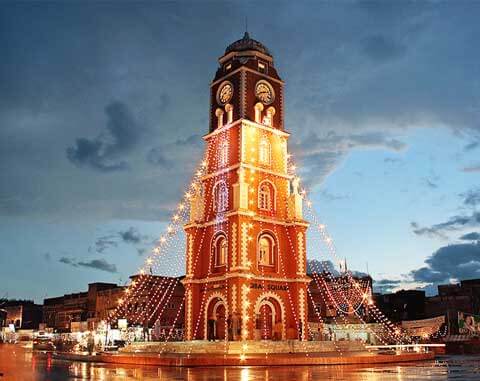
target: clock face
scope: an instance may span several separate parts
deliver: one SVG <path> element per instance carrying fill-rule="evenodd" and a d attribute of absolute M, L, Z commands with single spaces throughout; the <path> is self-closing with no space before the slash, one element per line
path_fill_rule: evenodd
<path fill-rule="evenodd" d="M 217 101 L 222 104 L 227 104 L 225 103 L 229 102 L 232 97 L 233 93 L 233 85 L 229 82 L 226 83 L 220 86 L 217 95 Z"/>
<path fill-rule="evenodd" d="M 274 93 L 273 89 L 269 83 L 265 81 L 262 80 L 257 83 L 255 89 L 255 94 L 260 101 L 265 104 L 271 104 L 274 100 Z"/>

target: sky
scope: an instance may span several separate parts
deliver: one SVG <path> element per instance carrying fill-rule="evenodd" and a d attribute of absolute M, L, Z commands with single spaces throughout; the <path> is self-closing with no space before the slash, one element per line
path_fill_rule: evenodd
<path fill-rule="evenodd" d="M 226 46 L 243 36 L 247 16 L 250 35 L 265 44 L 273 53 L 277 69 L 285 82 L 286 129 L 291 133 L 289 145 L 319 217 L 332 235 L 340 258 L 346 258 L 350 269 L 371 273 L 377 290 L 386 292 L 402 288 L 421 288 L 434 293 L 436 285 L 480 276 L 480 51 L 478 47 L 480 2 L 362 2 L 214 2 L 0 2 L 0 8 L 0 297 L 41 299 L 87 289 L 88 282 L 103 281 L 123 283 L 139 268 L 153 242 L 162 232 L 204 149 L 201 137 L 208 132 L 209 85 Z M 336 261 L 325 254 L 311 251 L 308 258 Z"/>

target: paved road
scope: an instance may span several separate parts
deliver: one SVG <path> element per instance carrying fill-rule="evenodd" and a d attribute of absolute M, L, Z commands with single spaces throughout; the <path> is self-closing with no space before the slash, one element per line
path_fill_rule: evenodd
<path fill-rule="evenodd" d="M 480 356 L 445 356 L 436 361 L 369 367 L 348 366 L 328 367 L 279 367 L 257 368 L 248 367 L 226 368 L 195 368 L 187 369 L 179 368 L 129 367 L 54 360 L 48 354 L 33 352 L 18 345 L 0 344 L 0 375 L 0 381 L 31 381 L 95 380 L 104 381 L 157 380 L 167 381 L 259 381 L 263 380 L 276 381 L 314 381 L 318 380 L 353 381 L 381 381 L 430 380 L 447 380 L 476 381 L 480 380 Z"/>

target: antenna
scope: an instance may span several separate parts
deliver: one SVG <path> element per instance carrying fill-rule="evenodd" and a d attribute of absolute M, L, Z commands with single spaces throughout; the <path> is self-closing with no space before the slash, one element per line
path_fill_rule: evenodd
<path fill-rule="evenodd" d="M 245 16 L 245 32 L 248 33 L 248 16 Z"/>

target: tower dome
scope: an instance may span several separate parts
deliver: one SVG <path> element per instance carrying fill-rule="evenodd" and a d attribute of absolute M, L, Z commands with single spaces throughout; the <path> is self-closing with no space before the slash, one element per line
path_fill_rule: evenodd
<path fill-rule="evenodd" d="M 254 39 L 250 38 L 249 33 L 245 31 L 243 38 L 236 41 L 231 44 L 227 47 L 225 51 L 225 55 L 231 52 L 235 52 L 246 51 L 251 50 L 260 52 L 269 56 L 273 56 L 272 55 L 269 50 L 265 45 L 258 41 Z"/>

